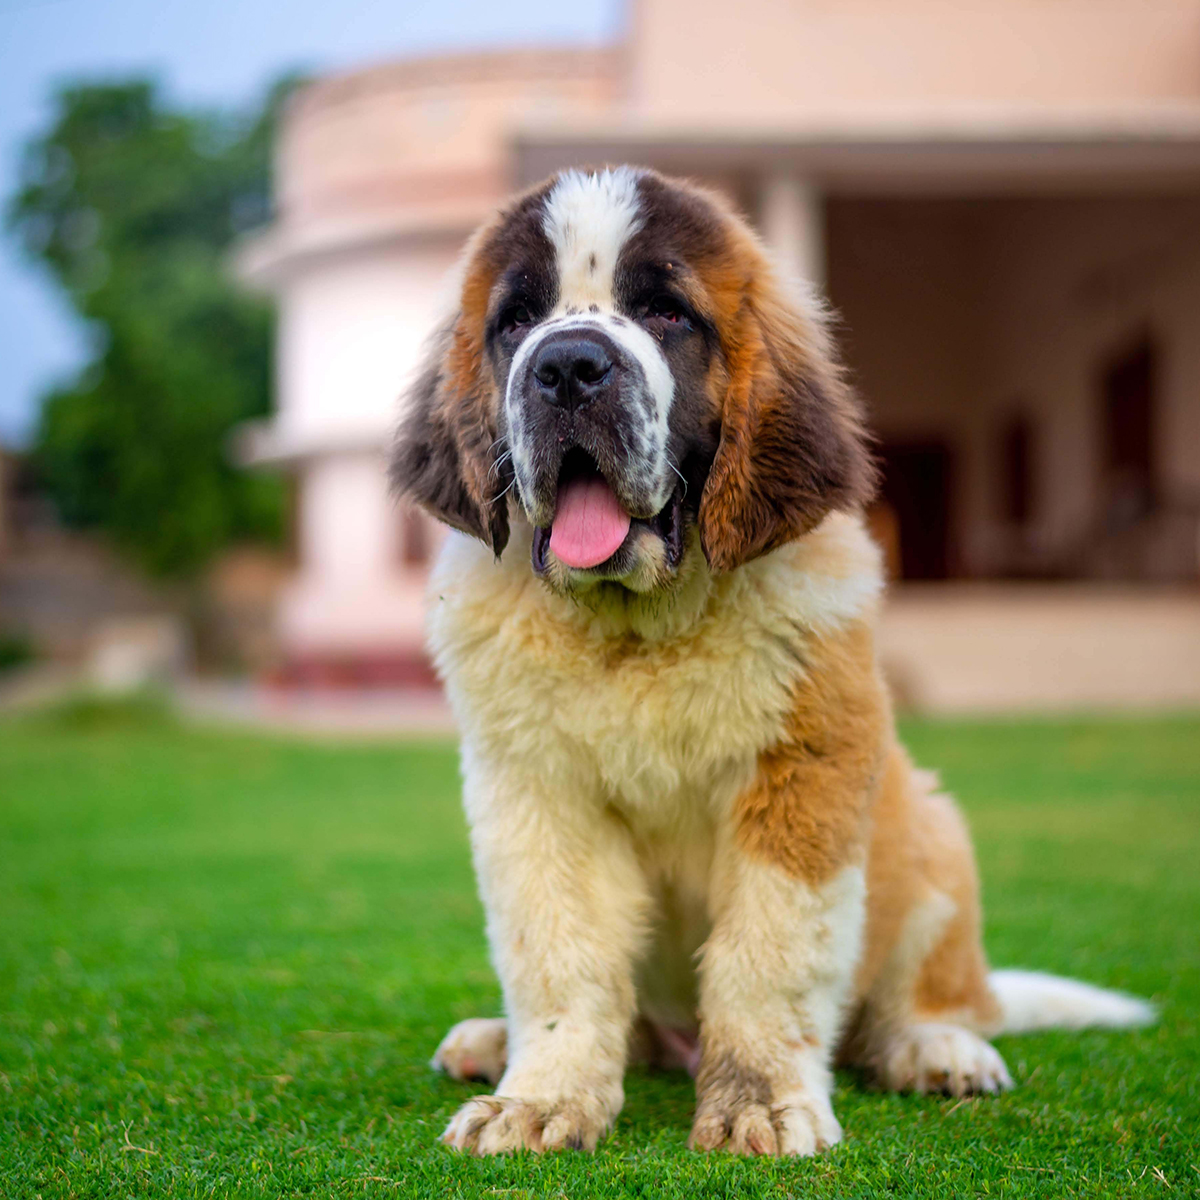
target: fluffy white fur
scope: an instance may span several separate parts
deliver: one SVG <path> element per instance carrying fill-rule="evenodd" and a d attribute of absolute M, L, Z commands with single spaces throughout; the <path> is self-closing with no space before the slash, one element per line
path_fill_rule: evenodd
<path fill-rule="evenodd" d="M 989 973 L 989 984 L 999 1000 L 1003 1011 L 1003 1033 L 1019 1033 L 1051 1028 L 1079 1029 L 1093 1026 L 1114 1027 L 1136 1027 L 1152 1023 L 1157 1016 L 1154 1006 L 1139 998 L 1073 980 L 1039 972 L 1009 969 Z"/>
<path fill-rule="evenodd" d="M 729 835 L 731 805 L 755 773 L 758 754 L 781 737 L 798 676 L 796 630 L 823 637 L 874 614 L 881 585 L 878 553 L 856 517 L 834 514 L 807 536 L 728 575 L 714 577 L 694 553 L 671 601 L 610 607 L 551 594 L 527 568 L 529 529 L 519 526 L 501 563 L 479 542 L 457 533 L 448 536 L 431 580 L 430 642 L 462 730 L 465 803 L 494 962 L 503 987 L 507 1020 L 466 1022 L 449 1032 L 434 1062 L 457 1077 L 489 1077 L 497 1092 L 464 1105 L 445 1133 L 449 1144 L 485 1153 L 570 1146 L 593 1148 L 623 1106 L 623 1076 L 635 1014 L 673 1030 L 703 1029 L 770 1085 L 773 1103 L 722 1111 L 720 1091 L 701 1101 L 693 1136 L 701 1139 L 707 1126 L 730 1128 L 729 1145 L 751 1152 L 809 1154 L 840 1139 L 830 1102 L 830 1066 L 860 950 L 865 887 L 857 866 L 814 888 L 738 852 Z M 982 1093 L 1012 1086 L 1003 1061 L 970 1017 L 929 1020 L 909 1007 L 916 972 L 955 915 L 955 902 L 934 888 L 911 910 L 866 999 L 865 1064 L 888 1088 Z M 992 974 L 1008 1031 L 1057 1025 L 1142 1023 L 1152 1011 L 1139 1001 L 1076 983 L 1022 972 Z M 612 644 L 635 630 L 640 635 L 618 672 L 606 666 Z M 937 781 L 916 771 L 912 786 L 931 790 Z"/>
<path fill-rule="evenodd" d="M 592 174 L 569 170 L 561 175 L 546 200 L 543 227 L 556 253 L 562 308 L 569 305 L 586 309 L 591 303 L 612 311 L 615 273 L 623 245 L 641 227 L 636 171 L 628 166 Z"/>
<path fill-rule="evenodd" d="M 449 1127 L 447 1141 L 487 1153 L 527 1146 L 594 1145 L 622 1107 L 627 1038 L 636 1011 L 678 1028 L 694 1025 L 698 1000 L 708 1028 L 726 1030 L 751 1055 L 782 1037 L 798 1043 L 789 1060 L 765 1064 L 786 1100 L 771 1134 L 787 1152 L 810 1153 L 841 1136 L 829 1104 L 829 1060 L 858 950 L 864 896 L 861 870 L 850 870 L 817 891 L 732 852 L 727 818 L 734 799 L 754 773 L 758 752 L 782 733 L 798 668 L 788 646 L 797 626 L 828 631 L 872 611 L 880 586 L 877 551 L 855 518 L 835 514 L 810 536 L 727 576 L 713 577 L 694 554 L 691 573 L 672 603 L 620 611 L 597 610 L 549 593 L 529 571 L 520 533 L 502 562 L 466 536 L 449 535 L 431 582 L 431 644 L 463 733 L 464 793 L 493 958 L 502 983 L 508 1020 L 508 1063 L 495 1097 L 471 1103 Z M 617 629 L 641 622 L 656 635 L 619 674 L 604 669 L 604 646 Z M 707 938 L 698 977 L 691 957 Z M 817 1031 L 815 1042 L 799 1038 L 800 1030 Z"/>

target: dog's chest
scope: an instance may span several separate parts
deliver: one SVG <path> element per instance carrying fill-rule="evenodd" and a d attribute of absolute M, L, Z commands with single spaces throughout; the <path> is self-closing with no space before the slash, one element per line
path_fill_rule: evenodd
<path fill-rule="evenodd" d="M 590 760 L 615 803 L 633 817 L 699 801 L 718 804 L 722 793 L 741 784 L 762 749 L 776 738 L 788 701 L 788 686 L 757 653 L 753 638 L 736 638 L 729 630 L 726 636 L 690 639 L 677 645 L 651 646 L 634 641 L 607 646 L 581 669 L 561 673 L 556 684 L 557 729 L 564 752 Z"/>
<path fill-rule="evenodd" d="M 663 637 L 601 631 L 581 608 L 549 596 L 517 554 L 499 564 L 467 538 L 449 538 L 434 575 L 430 612 L 431 645 L 468 744 L 476 756 L 532 774 L 542 785 L 611 803 L 636 824 L 671 825 L 705 807 L 710 818 L 752 777 L 760 754 L 781 738 L 819 631 L 856 616 L 878 591 L 877 555 L 856 522 L 832 519 L 804 541 L 716 580 L 705 577 L 682 633 Z"/>
<path fill-rule="evenodd" d="M 507 610 L 490 604 L 484 621 L 479 611 L 445 611 L 434 628 L 434 644 L 466 737 L 511 761 L 524 762 L 541 777 L 581 792 L 596 791 L 635 822 L 674 821 L 698 805 L 712 812 L 752 774 L 759 753 L 779 738 L 792 696 L 797 670 L 795 647 L 784 646 L 781 635 L 733 610 L 703 623 L 688 636 L 656 642 L 632 636 L 602 639 L 565 627 L 525 594 Z"/>

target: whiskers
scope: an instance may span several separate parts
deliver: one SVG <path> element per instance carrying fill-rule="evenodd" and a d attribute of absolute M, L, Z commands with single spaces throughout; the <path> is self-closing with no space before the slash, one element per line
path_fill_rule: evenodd
<path fill-rule="evenodd" d="M 490 478 L 496 478 L 502 466 L 512 458 L 512 450 L 508 449 L 493 461 L 488 472 Z"/>
<path fill-rule="evenodd" d="M 512 479 L 505 489 L 494 498 L 497 502 L 502 499 L 513 489 L 517 482 L 515 474 Z"/>
<path fill-rule="evenodd" d="M 688 487 L 687 481 L 674 461 L 673 461 L 669 451 L 666 454 L 666 460 L 667 464 L 671 469 L 679 478 L 683 484 L 683 495 L 686 499 Z"/>
<path fill-rule="evenodd" d="M 510 461 L 513 453 L 512 448 L 506 448 L 503 453 L 496 457 L 489 468 L 488 477 L 492 480 L 497 480 L 504 465 Z M 506 488 L 493 498 L 493 502 L 503 499 L 513 488 L 517 482 L 515 472 Z M 493 450 L 504 442 L 504 438 L 498 438 L 489 449 Z"/>

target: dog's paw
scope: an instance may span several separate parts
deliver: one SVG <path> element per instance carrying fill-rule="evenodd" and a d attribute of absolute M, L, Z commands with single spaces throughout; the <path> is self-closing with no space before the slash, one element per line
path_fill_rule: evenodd
<path fill-rule="evenodd" d="M 507 1063 L 507 1023 L 503 1018 L 491 1019 L 469 1019 L 456 1024 L 446 1035 L 436 1050 L 431 1063 L 434 1068 L 457 1080 L 485 1079 L 494 1086 L 502 1076 Z"/>
<path fill-rule="evenodd" d="M 876 1060 L 876 1073 L 881 1086 L 890 1090 L 924 1093 L 939 1092 L 960 1096 L 981 1093 L 997 1093 L 1013 1087 L 1012 1080 L 999 1053 L 985 1040 L 968 1030 L 952 1024 L 926 1022 L 915 1024 L 893 1036 Z"/>
<path fill-rule="evenodd" d="M 610 1121 L 601 1104 L 593 1098 L 579 1097 L 546 1102 L 499 1096 L 478 1096 L 463 1105 L 443 1133 L 441 1140 L 453 1148 L 481 1155 L 495 1155 L 526 1149 L 536 1152 L 563 1149 L 594 1151 L 601 1136 L 607 1131 Z"/>
<path fill-rule="evenodd" d="M 841 1128 L 826 1098 L 805 1093 L 791 1097 L 782 1102 L 769 1105 L 749 1097 L 707 1097 L 700 1101 L 689 1141 L 691 1149 L 702 1151 L 724 1149 L 740 1155 L 811 1156 L 834 1145 L 841 1140 Z"/>

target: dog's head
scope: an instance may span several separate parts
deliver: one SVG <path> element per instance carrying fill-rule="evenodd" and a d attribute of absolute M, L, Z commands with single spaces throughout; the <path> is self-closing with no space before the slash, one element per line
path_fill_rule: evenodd
<path fill-rule="evenodd" d="M 832 352 L 817 303 L 785 292 L 754 233 L 718 196 L 649 171 L 621 168 L 590 173 L 567 171 L 518 198 L 478 232 L 467 249 L 458 310 L 436 337 L 411 396 L 393 462 L 394 484 L 441 519 L 488 542 L 498 556 L 508 542 L 510 516 L 522 513 L 533 526 L 532 568 L 559 589 L 577 590 L 608 580 L 640 593 L 669 585 L 696 541 L 713 571 L 727 571 L 808 532 L 831 510 L 856 507 L 868 498 L 875 478 L 856 406 Z"/>

